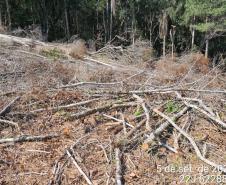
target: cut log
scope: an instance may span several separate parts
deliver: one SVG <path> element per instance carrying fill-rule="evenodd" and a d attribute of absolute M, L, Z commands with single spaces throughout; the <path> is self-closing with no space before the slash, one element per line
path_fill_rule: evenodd
<path fill-rule="evenodd" d="M 19 45 L 23 46 L 30 47 L 34 45 L 38 45 L 45 46 L 45 43 L 35 40 L 26 38 L 17 37 L 9 35 L 1 34 L 0 35 L 0 46 L 1 44 L 10 46 Z"/>

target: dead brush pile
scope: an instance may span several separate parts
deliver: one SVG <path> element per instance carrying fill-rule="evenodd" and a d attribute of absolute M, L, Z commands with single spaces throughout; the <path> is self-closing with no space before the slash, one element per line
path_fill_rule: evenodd
<path fill-rule="evenodd" d="M 162 83 L 173 83 L 180 80 L 184 78 L 184 77 L 188 79 L 189 77 L 192 78 L 198 78 L 198 76 L 202 77 L 201 76 L 209 73 L 210 71 L 210 64 L 209 59 L 207 59 L 202 55 L 204 54 L 195 53 L 191 53 L 193 54 L 183 55 L 184 56 L 178 58 L 172 59 L 169 56 L 168 59 L 162 59 L 156 62 L 154 66 L 156 75 L 156 79 L 157 79 Z M 193 80 L 195 79 L 191 79 L 189 80 Z"/>
<path fill-rule="evenodd" d="M 70 44 L 69 48 L 70 47 L 69 55 L 76 59 L 82 59 L 85 55 L 87 53 L 87 49 L 85 45 L 85 41 L 81 40 L 76 40 L 75 43 L 71 44 Z"/>
<path fill-rule="evenodd" d="M 226 170 L 226 137 L 224 133 L 226 126 L 226 91 L 225 74 L 220 71 L 219 66 L 201 72 L 200 66 L 206 65 L 206 62 L 198 65 L 193 55 L 182 56 L 174 61 L 166 61 L 160 60 L 155 63 L 155 69 L 133 68 L 127 64 L 127 69 L 123 71 L 118 65 L 106 65 L 87 61 L 51 59 L 37 54 L 8 49 L 2 49 L 0 61 L 0 98 L 0 184 L 49 184 L 53 185 L 82 184 L 176 184 L 183 184 L 188 182 L 187 176 L 193 180 L 195 184 L 200 184 L 208 176 L 212 176 L 211 182 L 216 184 L 220 177 L 223 183 Z"/>
<path fill-rule="evenodd" d="M 125 47 L 120 46 L 116 46 L 109 44 L 102 48 L 96 52 L 92 53 L 92 56 L 98 58 L 96 59 L 100 59 L 109 60 L 117 63 L 124 64 L 128 65 L 128 64 L 132 65 L 143 66 L 147 65 L 148 62 L 156 57 L 155 49 L 149 46 L 151 44 L 147 41 L 145 41 L 137 40 L 134 45 L 135 46 L 130 46 L 123 48 Z"/>

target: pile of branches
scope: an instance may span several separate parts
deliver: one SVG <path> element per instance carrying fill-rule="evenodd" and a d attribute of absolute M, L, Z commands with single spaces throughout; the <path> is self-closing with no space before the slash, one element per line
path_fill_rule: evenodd
<path fill-rule="evenodd" d="M 82 164 L 82 160 L 78 157 L 76 152 L 81 144 L 82 140 L 86 143 L 85 138 L 89 138 L 96 128 L 102 125 L 112 137 L 110 144 L 103 144 L 106 140 L 100 140 L 96 138 L 104 153 L 107 161 L 106 165 L 109 166 L 115 165 L 115 174 L 108 174 L 108 182 L 114 176 L 116 180 L 116 184 L 123 184 L 125 172 L 123 161 L 123 156 L 140 146 L 146 151 L 150 151 L 156 146 L 166 148 L 169 152 L 177 154 L 188 155 L 186 148 L 188 147 L 201 161 L 225 173 L 226 171 L 224 164 L 217 159 L 212 158 L 212 152 L 216 153 L 216 150 L 209 141 L 208 135 L 198 141 L 192 136 L 201 125 L 197 126 L 194 120 L 204 119 L 205 126 L 223 137 L 226 126 L 226 113 L 225 106 L 226 90 L 186 89 L 176 87 L 144 90 L 126 90 L 122 87 L 126 81 L 121 82 L 111 83 L 81 82 L 58 87 L 55 89 L 48 89 L 42 94 L 35 98 L 30 99 L 27 94 L 17 97 L 10 102 L 0 111 L 1 123 L 15 128 L 20 132 L 22 126 L 19 122 L 25 115 L 28 119 L 34 119 L 46 113 L 50 115 L 60 114 L 64 117 L 64 121 L 74 122 L 75 120 L 83 122 L 86 131 L 84 135 L 77 139 L 69 146 L 65 150 L 60 158 L 56 159 L 52 175 L 49 180 L 49 184 L 61 184 L 63 180 L 63 175 L 66 171 L 67 164 L 72 163 L 87 183 L 88 184 L 94 184 L 91 177 L 85 171 Z M 13 142 L 42 141 L 57 138 L 62 138 L 61 134 L 56 132 L 51 134 L 41 135 L 20 135 L 12 137 L 4 137 L 0 139 L 0 144 Z M 87 123 L 90 124 L 90 119 L 94 116 L 94 122 L 91 126 L 87 128 Z M 80 97 L 74 97 L 75 92 L 81 92 Z M 168 140 L 174 140 L 173 144 L 169 144 Z M 128 80 L 137 77 L 133 75 Z M 65 98 L 55 98 L 60 95 Z M 21 118 L 15 121 L 19 114 Z M 64 135 L 70 134 L 65 130 Z M 109 124 L 109 119 L 114 122 Z M 183 144 L 186 139 L 187 145 Z M 217 107 L 210 106 L 217 104 Z M 215 98 L 215 102 L 211 101 Z M 96 117 L 98 115 L 98 122 Z"/>

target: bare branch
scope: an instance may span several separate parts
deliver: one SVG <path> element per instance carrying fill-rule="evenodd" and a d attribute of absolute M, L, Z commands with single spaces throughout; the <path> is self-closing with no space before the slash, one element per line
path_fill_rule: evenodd
<path fill-rule="evenodd" d="M 89 179 L 89 178 L 81 168 L 73 157 L 68 150 L 66 152 L 69 157 L 72 161 L 73 163 L 76 167 L 80 173 L 84 178 L 89 185 L 93 185 L 92 181 Z"/>
<path fill-rule="evenodd" d="M 122 174 L 122 170 L 121 157 L 120 149 L 119 148 L 115 148 L 115 153 L 116 167 L 116 185 L 123 185 L 122 178 L 123 178 Z"/>
<path fill-rule="evenodd" d="M 4 116 L 3 117 L 8 113 L 10 112 L 13 105 L 13 103 L 14 105 L 16 101 L 20 99 L 19 95 L 18 97 L 17 97 L 13 100 L 7 105 L 1 110 L 3 111 L 0 111 L 0 116 Z"/>
<path fill-rule="evenodd" d="M 135 106 L 137 105 L 133 103 L 128 103 L 126 104 L 112 104 L 106 105 L 92 109 L 84 111 L 77 113 L 71 115 L 71 118 L 79 119 L 80 118 L 93 114 L 97 112 L 101 112 L 105 110 L 111 110 L 115 109 L 128 107 Z"/>
<path fill-rule="evenodd" d="M 75 103 L 61 106 L 48 108 L 46 110 L 45 108 L 33 110 L 34 111 L 30 111 L 31 113 L 35 113 L 42 112 L 48 110 L 53 110 L 51 111 L 57 110 L 70 108 L 80 106 L 82 106 L 93 102 L 96 101 L 101 100 L 98 98 L 94 99 L 93 99 L 85 101 Z"/>
<path fill-rule="evenodd" d="M 153 109 L 153 111 L 165 119 L 177 130 L 185 137 L 189 140 L 195 151 L 197 156 L 204 162 L 210 165 L 211 166 L 215 167 L 215 168 L 220 170 L 225 173 L 226 173 L 226 168 L 223 167 L 223 165 L 219 165 L 211 161 L 210 161 L 204 157 L 202 155 L 198 147 L 192 137 L 183 130 L 178 126 L 177 126 L 173 120 L 175 119 L 170 118 L 158 110 L 157 109 Z"/>
<path fill-rule="evenodd" d="M 151 130 L 150 123 L 150 116 L 149 111 L 146 106 L 145 101 L 145 100 L 138 96 L 139 95 L 133 94 L 133 98 L 134 96 L 141 104 L 146 116 L 146 128 L 147 130 Z"/>
<path fill-rule="evenodd" d="M 121 120 L 116 118 L 115 117 L 104 114 L 101 114 L 104 116 L 111 119 L 119 122 L 124 124 L 129 127 L 134 128 L 134 126 L 126 122 L 125 120 Z"/>
<path fill-rule="evenodd" d="M 24 135 L 12 138 L 6 138 L 0 139 L 0 144 L 4 143 L 15 142 L 35 142 L 40 141 L 47 140 L 59 137 L 59 135 L 55 134 L 51 135 L 41 136 L 32 136 Z"/>
<path fill-rule="evenodd" d="M 157 129 L 152 132 L 144 142 L 144 143 L 148 143 L 152 142 L 155 138 L 157 136 L 163 132 L 170 124 L 169 122 L 164 122 L 164 123 L 160 125 Z M 186 113 L 190 108 L 191 107 L 186 107 L 183 109 L 178 113 L 174 116 L 171 118 L 176 121 L 178 119 Z"/>
<path fill-rule="evenodd" d="M 202 113 L 215 122 L 221 126 L 221 127 L 226 128 L 226 123 L 223 122 L 223 121 L 216 117 L 210 114 L 204 110 L 195 105 L 185 102 L 184 101 L 185 105 L 187 105 L 189 107 L 193 108 L 197 110 Z"/>
<path fill-rule="evenodd" d="M 7 120 L 0 119 L 0 123 L 7 124 L 15 127 L 19 129 L 19 127 L 18 123 Z"/>

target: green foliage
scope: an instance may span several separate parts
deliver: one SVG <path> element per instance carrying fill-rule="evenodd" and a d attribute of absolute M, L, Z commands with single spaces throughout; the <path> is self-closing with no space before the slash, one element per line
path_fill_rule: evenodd
<path fill-rule="evenodd" d="M 41 50 L 40 54 L 42 54 L 42 55 L 47 57 L 51 59 L 55 59 L 54 60 L 61 58 L 64 58 L 63 52 L 59 50 L 56 48 L 49 50 L 44 50 L 46 49 Z"/>
<path fill-rule="evenodd" d="M 199 31 L 201 32 L 216 31 L 225 31 L 226 27 L 225 19 L 226 11 L 226 0 L 220 0 L 216 1 L 208 0 L 187 0 L 185 4 L 185 10 L 183 16 L 183 23 L 187 25 L 192 22 L 194 28 Z"/>
<path fill-rule="evenodd" d="M 101 13 L 104 9 L 106 5 L 106 1 L 104 0 L 99 0 L 98 3 L 96 3 L 97 10 Z"/>
<path fill-rule="evenodd" d="M 137 116 L 135 117 L 142 115 L 144 111 L 143 110 L 141 107 L 138 107 L 134 114 L 134 116 Z"/>
<path fill-rule="evenodd" d="M 193 26 L 195 29 L 201 32 L 206 32 L 215 28 L 216 24 L 213 22 L 209 22 L 211 23 L 199 23 Z"/>
<path fill-rule="evenodd" d="M 168 101 L 166 105 L 166 109 L 167 113 L 173 113 L 178 111 L 179 109 L 179 107 L 177 103 L 171 100 L 169 101 Z"/>
<path fill-rule="evenodd" d="M 192 52 L 198 52 L 199 51 L 199 47 L 196 45 L 194 45 L 192 49 Z"/>
<path fill-rule="evenodd" d="M 181 52 L 188 48 L 191 36 L 190 29 L 194 27 L 197 32 L 195 35 L 195 43 L 202 49 L 203 38 L 207 36 L 215 36 L 214 45 L 218 45 L 222 51 L 226 52 L 225 45 L 226 41 L 225 37 L 221 37 L 221 43 L 219 43 L 218 34 L 226 32 L 226 22 L 225 18 L 226 12 L 226 0 L 170 0 L 136 0 L 116 1 L 116 15 L 111 17 L 111 9 L 110 0 L 56 0 L 52 1 L 46 0 L 9 0 L 11 19 L 13 29 L 19 27 L 25 28 L 33 24 L 41 25 L 43 37 L 47 34 L 47 40 L 50 41 L 67 38 L 66 33 L 66 23 L 65 12 L 67 12 L 70 36 L 77 34 L 85 40 L 98 38 L 99 45 L 102 46 L 109 41 L 112 22 L 112 39 L 116 35 L 121 36 L 131 42 L 132 32 L 136 30 L 135 39 L 142 36 L 146 39 L 152 39 L 154 48 L 160 53 L 162 45 L 159 35 L 159 20 L 163 12 L 166 12 L 169 20 L 169 30 L 173 24 L 176 26 L 175 45 L 177 52 Z M 0 2 L 0 10 L 2 17 L 2 22 L 7 25 L 9 23 L 7 13 L 6 2 L 4 0 Z M 52 51 L 45 53 L 47 56 L 53 58 L 57 58 L 61 55 L 56 51 Z M 167 39 L 167 43 L 170 39 L 168 30 Z M 217 48 L 210 46 L 213 51 Z"/>

